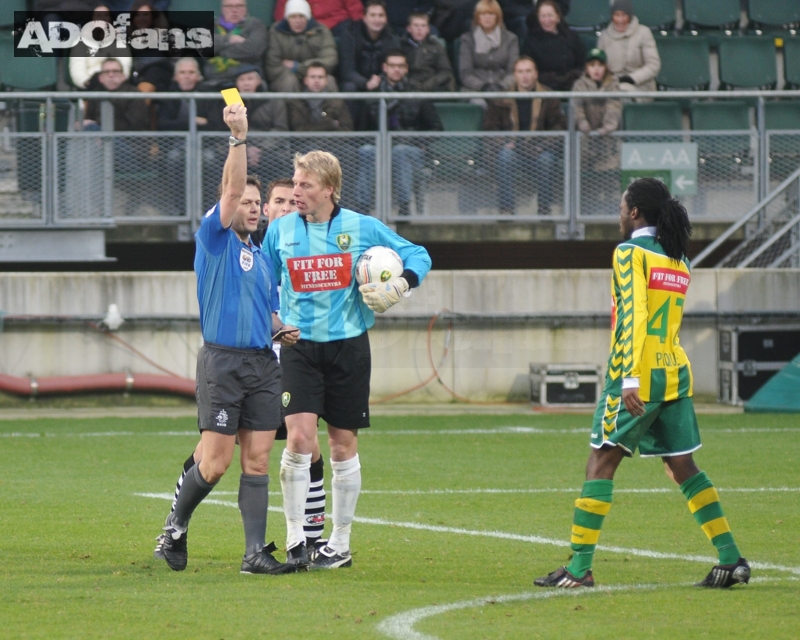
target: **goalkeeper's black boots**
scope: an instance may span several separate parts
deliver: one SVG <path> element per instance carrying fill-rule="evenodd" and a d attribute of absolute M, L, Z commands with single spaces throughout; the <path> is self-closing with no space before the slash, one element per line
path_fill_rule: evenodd
<path fill-rule="evenodd" d="M 534 586 L 547 587 L 567 588 L 590 587 L 594 587 L 595 585 L 591 569 L 581 578 L 574 577 L 565 567 L 561 567 L 546 576 L 535 579 Z"/>

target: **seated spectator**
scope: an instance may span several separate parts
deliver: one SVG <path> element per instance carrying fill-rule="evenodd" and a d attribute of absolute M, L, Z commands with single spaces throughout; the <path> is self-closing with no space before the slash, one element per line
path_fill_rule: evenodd
<path fill-rule="evenodd" d="M 536 177 L 538 184 L 538 215 L 549 215 L 552 205 L 555 185 L 559 183 L 559 155 L 552 139 L 537 137 L 518 138 L 493 138 L 487 148 L 496 154 L 495 168 L 501 214 L 513 214 L 515 209 L 515 174 L 519 169 Z M 513 99 L 491 100 L 484 120 L 484 131 L 550 131 L 566 129 L 566 118 L 558 99 L 541 96 L 550 90 L 538 82 L 538 75 L 535 63 L 531 58 L 523 56 L 514 65 L 514 85 L 512 90 L 525 94 Z"/>
<path fill-rule="evenodd" d="M 326 99 L 310 97 L 302 100 L 293 99 L 287 102 L 289 126 L 292 131 L 353 131 L 353 123 L 349 109 L 343 100 L 337 99 Z M 304 92 L 315 93 L 326 91 L 328 80 L 327 72 L 323 64 L 313 63 L 307 67 L 305 76 L 303 80 Z"/>
<path fill-rule="evenodd" d="M 109 100 L 114 108 L 114 115 L 113 130 L 118 132 L 127 131 L 142 131 L 151 129 L 151 123 L 148 109 L 143 99 L 126 98 L 122 99 L 118 98 Z M 108 58 L 102 61 L 101 71 L 98 76 L 101 90 L 112 92 L 136 92 L 137 88 L 126 80 L 121 62 L 114 58 Z M 87 100 L 83 125 L 84 130 L 102 130 L 101 100 Z"/>
<path fill-rule="evenodd" d="M 455 91 L 455 79 L 447 52 L 441 42 L 434 36 L 430 34 L 429 16 L 425 13 L 415 12 L 410 15 L 406 29 L 406 36 L 401 43 L 401 48 L 407 56 L 409 67 L 409 82 L 414 90 L 425 91 Z"/>
<path fill-rule="evenodd" d="M 516 35 L 505 28 L 503 21 L 503 13 L 497 0 L 480 0 L 475 7 L 473 17 L 472 28 L 461 36 L 461 43 L 459 53 L 459 75 L 463 90 L 476 91 L 502 91 L 514 86 L 514 63 L 519 57 L 519 43 Z"/>
<path fill-rule="evenodd" d="M 340 77 L 342 81 L 342 90 L 346 92 L 375 91 L 379 87 L 383 61 L 388 51 L 399 47 L 399 41 L 388 24 L 385 0 L 367 0 L 365 4 L 365 14 L 361 21 L 354 23 L 340 43 L 341 59 Z M 357 130 L 366 129 L 366 102 L 351 99 L 348 103 Z"/>
<path fill-rule="evenodd" d="M 537 66 L 540 82 L 554 91 L 569 91 L 573 83 L 584 73 L 585 51 L 583 43 L 578 34 L 570 29 L 560 12 L 560 8 L 556 0 L 539 0 L 535 10 L 528 18 L 528 35 L 523 44 L 522 53 L 532 58 Z"/>
<path fill-rule="evenodd" d="M 158 91 L 165 91 L 172 81 L 173 66 L 166 51 L 161 55 L 151 55 L 159 52 L 133 50 L 133 69 L 130 80 L 141 91 L 147 92 Z M 131 22 L 129 26 L 129 33 L 140 29 L 169 28 L 162 14 L 157 21 L 153 0 L 136 0 L 130 5 L 131 17 Z"/>
<path fill-rule="evenodd" d="M 528 18 L 532 13 L 537 3 L 533 0 L 498 0 L 504 12 L 505 23 L 508 29 L 515 33 L 518 37 L 521 44 L 529 34 Z M 554 0 L 558 6 L 560 15 L 564 18 L 569 13 L 570 5 L 570 0 Z"/>
<path fill-rule="evenodd" d="M 607 56 L 609 70 L 616 75 L 622 90 L 639 91 L 655 91 L 657 87 L 655 78 L 662 67 L 656 44 L 650 28 L 640 24 L 634 13 L 631 0 L 614 0 L 611 6 L 611 23 L 602 31 L 598 41 L 598 47 L 604 50 Z"/>
<path fill-rule="evenodd" d="M 412 144 L 403 142 L 392 146 L 392 182 L 399 206 L 400 215 L 409 215 L 412 190 L 422 177 L 421 172 L 424 166 L 424 149 Z M 425 100 L 410 99 L 406 100 L 391 100 L 387 102 L 387 125 L 389 131 L 441 131 L 443 126 L 432 102 Z M 376 156 L 375 146 L 370 144 L 359 147 L 359 173 L 357 187 L 357 201 L 359 210 L 370 211 L 374 192 Z M 411 90 L 407 79 L 408 63 L 405 55 L 400 49 L 387 52 L 378 89 L 381 92 L 407 92 Z M 371 103 L 368 112 L 368 126 L 373 129 L 378 128 L 379 104 Z M 421 213 L 421 202 L 417 201 L 417 213 Z"/>
<path fill-rule="evenodd" d="M 398 48 L 399 41 L 388 26 L 385 0 L 367 0 L 365 4 L 365 14 L 361 21 L 354 24 L 341 41 L 341 50 L 342 54 L 341 67 L 342 90 L 346 92 L 376 90 L 381 80 L 380 76 L 386 53 L 390 50 Z"/>
<path fill-rule="evenodd" d="M 387 5 L 387 16 L 389 25 L 393 32 L 401 38 L 405 37 L 406 33 L 406 29 L 412 13 L 424 13 L 430 17 L 433 12 L 434 6 L 434 0 L 391 0 Z"/>
<path fill-rule="evenodd" d="M 594 131 L 605 135 L 619 128 L 622 109 L 622 103 L 620 99 L 598 98 L 589 99 L 579 98 L 574 101 L 575 109 L 575 123 L 580 132 L 587 133 Z M 601 48 L 592 48 L 588 54 L 584 74 L 575 81 L 572 90 L 579 92 L 612 92 L 619 91 L 618 81 L 608 68 L 607 63 L 607 56 Z"/>
<path fill-rule="evenodd" d="M 361 0 L 310 0 L 311 13 L 317 21 L 330 29 L 335 38 L 342 38 L 353 22 L 361 20 L 364 13 L 364 7 Z M 285 6 L 288 0 L 277 0 L 274 10 L 274 19 L 277 23 L 285 17 Z"/>
<path fill-rule="evenodd" d="M 130 50 L 126 47 L 119 48 L 116 40 L 113 47 L 104 48 L 99 55 L 93 55 L 83 41 L 79 41 L 75 46 L 70 49 L 68 68 L 70 81 L 76 88 L 97 91 L 105 90 L 104 86 L 99 83 L 99 75 L 103 62 L 110 57 L 114 57 L 122 65 L 124 77 L 127 81 L 132 71 L 132 59 Z M 99 4 L 93 9 L 92 20 L 111 23 L 111 12 L 105 4 Z"/>
<path fill-rule="evenodd" d="M 181 100 L 162 100 L 157 102 L 157 129 L 163 131 L 189 131 L 189 99 Z M 203 78 L 200 72 L 199 64 L 196 58 L 186 57 L 180 59 L 175 63 L 173 79 L 166 91 L 173 92 L 193 92 L 199 90 Z M 196 129 L 203 130 L 208 124 L 208 118 L 201 114 L 204 110 L 202 100 L 198 105 L 198 113 L 195 119 Z"/>
<path fill-rule="evenodd" d="M 306 0 L 288 0 L 285 6 L 285 18 L 271 27 L 265 63 L 265 70 L 272 92 L 300 92 L 301 82 L 310 63 L 320 63 L 324 65 L 329 75 L 329 90 L 336 91 L 338 87 L 332 75 L 339 61 L 335 40 L 330 30 L 312 17 L 310 5 Z"/>
<path fill-rule="evenodd" d="M 221 14 L 215 21 L 214 48 L 215 56 L 206 61 L 204 72 L 207 81 L 218 86 L 230 83 L 237 74 L 237 67 L 244 64 L 260 66 L 266 49 L 268 36 L 266 27 L 260 19 L 248 15 L 246 0 L 222 0 Z"/>

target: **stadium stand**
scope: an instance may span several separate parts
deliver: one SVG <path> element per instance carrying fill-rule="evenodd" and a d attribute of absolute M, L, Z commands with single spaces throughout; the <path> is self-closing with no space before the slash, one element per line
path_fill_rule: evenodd
<path fill-rule="evenodd" d="M 591 30 L 598 31 L 607 24 L 610 18 L 608 0 L 583 0 L 580 2 L 573 2 L 570 8 L 570 11 L 567 17 L 569 25 L 576 30 Z"/>
<path fill-rule="evenodd" d="M 14 22 L 14 11 L 27 11 L 26 0 L 3 0 L 0 4 L 0 27 L 5 28 L 13 26 Z"/>
<path fill-rule="evenodd" d="M 680 103 L 676 101 L 660 101 L 651 103 L 627 103 L 623 105 L 623 121 L 624 129 L 630 131 L 677 131 L 682 129 L 682 111 Z"/>
<path fill-rule="evenodd" d="M 433 173 L 440 179 L 447 180 L 473 171 L 480 153 L 481 145 L 480 137 L 459 137 L 449 138 L 435 138 L 430 144 L 429 153 L 432 159 Z M 444 131 L 477 132 L 482 130 L 483 120 L 483 110 L 481 106 L 471 103 L 435 102 L 434 106 L 442 122 Z"/>
<path fill-rule="evenodd" d="M 684 29 L 688 28 L 692 32 L 705 29 L 713 29 L 722 30 L 729 35 L 738 28 L 741 15 L 740 0 L 683 0 Z"/>
<path fill-rule="evenodd" d="M 727 38 L 719 42 L 719 76 L 722 89 L 737 88 L 748 88 L 775 89 L 778 81 L 774 39 L 770 37 L 743 36 L 734 38 Z"/>
<path fill-rule="evenodd" d="M 800 88 L 800 38 L 784 38 L 783 55 L 784 53 L 784 77 L 786 85 L 785 89 L 795 89 Z"/>
<path fill-rule="evenodd" d="M 765 102 L 765 125 L 767 129 L 774 130 L 793 130 L 800 129 L 800 104 L 796 101 L 782 101 L 771 101 Z"/>
<path fill-rule="evenodd" d="M 709 41 L 703 37 L 666 37 L 657 38 L 656 42 L 661 60 L 661 68 L 656 79 L 659 89 L 705 90 L 709 88 L 711 78 L 709 62 Z"/>
<path fill-rule="evenodd" d="M 637 2 L 635 5 L 635 11 L 640 23 L 664 34 L 668 31 L 675 28 L 676 18 L 675 4 L 674 0 L 648 0 L 645 2 Z"/>
<path fill-rule="evenodd" d="M 183 11 L 214 11 L 216 16 L 220 11 L 221 0 L 171 0 L 169 10 L 178 12 Z M 251 0 L 248 7 L 248 11 L 253 15 L 255 15 L 250 7 L 250 4 L 256 5 L 257 1 Z"/>
<path fill-rule="evenodd" d="M 57 57 L 14 57 L 13 52 L 13 34 L 9 31 L 0 31 L 0 50 L 4 62 L 0 66 L 0 86 L 7 90 L 42 90 L 55 87 L 57 76 Z"/>
<path fill-rule="evenodd" d="M 800 4 L 796 2 L 790 2 L 786 0 L 749 0 L 748 15 L 750 23 L 749 27 L 759 33 L 763 31 L 796 29 L 800 24 Z"/>
<path fill-rule="evenodd" d="M 694 140 L 698 143 L 698 151 L 701 174 L 701 178 L 713 180 L 731 180 L 735 178 L 749 154 L 749 136 L 696 136 Z M 750 126 L 750 107 L 746 101 L 704 101 L 693 102 L 690 106 L 690 114 L 692 131 L 725 131 L 748 130 Z"/>
<path fill-rule="evenodd" d="M 482 127 L 483 113 L 483 109 L 477 104 L 458 102 L 435 102 L 434 106 L 441 120 L 445 131 L 481 131 Z"/>

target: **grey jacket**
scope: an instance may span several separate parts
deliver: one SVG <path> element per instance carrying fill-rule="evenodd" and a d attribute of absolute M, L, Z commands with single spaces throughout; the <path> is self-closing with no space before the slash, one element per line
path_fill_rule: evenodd
<path fill-rule="evenodd" d="M 487 84 L 496 84 L 508 89 L 514 86 L 513 69 L 515 63 L 519 57 L 519 44 L 517 35 L 502 27 L 501 43 L 499 47 L 486 54 L 475 54 L 475 41 L 472 29 L 468 31 L 460 37 L 459 64 L 459 73 L 461 84 L 466 90 L 479 91 Z"/>
<path fill-rule="evenodd" d="M 329 75 L 335 72 L 338 62 L 338 52 L 334 38 L 329 29 L 312 18 L 309 22 L 306 30 L 301 34 L 296 34 L 291 31 L 285 19 L 275 24 L 270 28 L 269 41 L 264 68 L 269 82 L 273 83 L 288 69 L 282 65 L 282 60 L 292 60 L 298 62 L 294 71 L 300 78 L 304 76 L 309 62 L 318 62 L 324 65 Z"/>
<path fill-rule="evenodd" d="M 638 19 L 634 16 L 625 32 L 619 33 L 611 22 L 602 32 L 598 41 L 598 47 L 604 50 L 607 54 L 609 70 L 618 77 L 628 75 L 634 80 L 637 90 L 656 91 L 656 84 L 655 79 L 661 67 L 661 62 L 653 35 L 649 28 L 639 23 Z"/>
<path fill-rule="evenodd" d="M 605 132 L 616 131 L 619 127 L 622 110 L 622 103 L 620 99 L 599 98 L 578 98 L 574 99 L 575 111 L 575 124 L 582 132 L 601 129 Z M 590 78 L 585 74 L 576 80 L 572 88 L 573 91 L 601 93 L 619 91 L 619 83 L 613 74 L 607 73 L 600 87 Z"/>
<path fill-rule="evenodd" d="M 426 39 L 417 44 L 409 35 L 401 41 L 401 47 L 407 56 L 409 68 L 409 80 L 413 89 L 424 91 L 455 91 L 455 80 L 452 68 L 446 50 L 442 44 L 436 37 L 429 35 Z"/>

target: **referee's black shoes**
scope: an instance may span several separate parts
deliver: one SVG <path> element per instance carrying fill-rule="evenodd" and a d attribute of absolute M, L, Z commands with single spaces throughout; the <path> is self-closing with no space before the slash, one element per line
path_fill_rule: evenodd
<path fill-rule="evenodd" d="M 278 575 L 282 574 L 293 573 L 297 571 L 297 566 L 290 564 L 281 563 L 273 557 L 272 553 L 277 549 L 273 541 L 260 551 L 254 554 L 244 555 L 240 572 L 244 574 L 265 574 Z"/>
<path fill-rule="evenodd" d="M 749 582 L 751 575 L 750 567 L 746 559 L 740 557 L 736 564 L 724 565 L 715 565 L 703 581 L 697 583 L 693 586 L 712 588 L 728 588 L 736 584 L 746 584 Z"/>
<path fill-rule="evenodd" d="M 175 571 L 181 571 L 186 568 L 188 559 L 187 542 L 188 535 L 186 531 L 181 531 L 174 526 L 167 523 L 164 528 L 165 533 L 159 536 L 159 544 L 156 551 L 160 550 L 169 567 Z"/>

